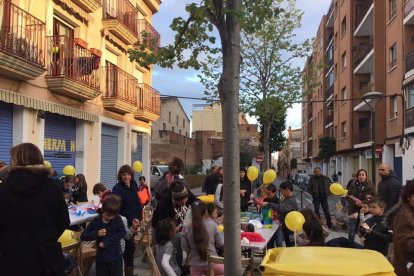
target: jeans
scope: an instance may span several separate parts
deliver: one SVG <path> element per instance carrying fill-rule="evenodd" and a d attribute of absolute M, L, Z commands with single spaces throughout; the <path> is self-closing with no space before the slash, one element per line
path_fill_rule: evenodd
<path fill-rule="evenodd" d="M 321 205 L 324 213 L 327 224 L 327 225 L 330 229 L 332 226 L 331 218 L 328 205 L 327 196 L 321 196 L 317 197 L 313 197 L 313 201 L 315 212 L 318 216 L 320 218 L 319 206 Z"/>
<path fill-rule="evenodd" d="M 355 239 L 355 236 L 358 230 L 359 220 L 356 218 L 349 218 L 349 228 L 348 239 L 350 243 L 353 243 Z"/>
<path fill-rule="evenodd" d="M 281 228 L 281 226 L 280 225 L 274 234 L 269 241 L 267 245 L 267 249 L 270 249 L 275 248 L 275 241 L 276 243 L 276 247 L 283 247 L 283 234 Z"/>

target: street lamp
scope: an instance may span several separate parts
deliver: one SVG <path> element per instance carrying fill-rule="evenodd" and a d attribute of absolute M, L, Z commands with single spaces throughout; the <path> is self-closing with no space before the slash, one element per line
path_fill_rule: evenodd
<path fill-rule="evenodd" d="M 372 178 L 373 184 L 376 185 L 376 171 L 375 148 L 376 144 L 375 143 L 375 100 L 378 99 L 382 99 L 384 96 L 384 94 L 380 92 L 374 91 L 370 92 L 368 92 L 363 95 L 362 99 L 370 109 L 371 121 L 371 152 Z M 374 102 L 371 106 L 370 102 Z M 372 100 L 368 102 L 367 100 Z"/>

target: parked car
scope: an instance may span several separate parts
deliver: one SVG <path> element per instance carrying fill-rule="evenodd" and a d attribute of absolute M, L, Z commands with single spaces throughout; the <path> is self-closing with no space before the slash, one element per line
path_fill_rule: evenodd
<path fill-rule="evenodd" d="M 293 183 L 296 185 L 301 189 L 305 190 L 307 186 L 307 184 L 309 180 L 310 176 L 306 174 L 298 173 L 300 174 L 296 174 Z"/>
<path fill-rule="evenodd" d="M 168 171 L 168 165 L 151 165 L 151 169 L 150 184 L 151 188 L 155 188 L 154 187 L 158 180 L 164 173 Z"/>

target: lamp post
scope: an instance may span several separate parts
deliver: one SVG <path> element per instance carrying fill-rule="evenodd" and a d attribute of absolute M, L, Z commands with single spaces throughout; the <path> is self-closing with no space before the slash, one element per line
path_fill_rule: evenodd
<path fill-rule="evenodd" d="M 380 92 L 373 91 L 371 92 L 366 93 L 362 96 L 362 100 L 366 103 L 370 110 L 371 124 L 371 154 L 372 176 L 372 180 L 374 185 L 376 185 L 376 169 L 375 148 L 376 147 L 375 140 L 375 100 L 378 99 L 382 99 L 385 95 Z M 366 100 L 372 100 L 369 102 Z M 371 106 L 370 102 L 373 102 Z"/>

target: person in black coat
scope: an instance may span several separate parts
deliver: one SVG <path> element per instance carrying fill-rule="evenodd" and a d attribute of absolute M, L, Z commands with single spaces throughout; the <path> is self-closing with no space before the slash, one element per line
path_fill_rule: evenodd
<path fill-rule="evenodd" d="M 87 184 L 85 176 L 82 174 L 77 174 L 75 178 L 75 184 L 73 188 L 73 194 L 72 192 L 73 200 L 73 201 L 75 204 L 81 202 L 86 202 L 88 201 L 87 194 Z"/>
<path fill-rule="evenodd" d="M 68 210 L 64 198 L 59 188 L 49 176 L 52 171 L 43 165 L 43 157 L 39 149 L 31 143 L 23 143 L 11 149 L 11 163 L 9 175 L 5 183 L 0 186 L 0 233 L 0 267 L 1 275 L 16 276 L 26 275 L 37 276 L 59 276 L 64 275 L 64 260 L 61 245 L 56 241 L 70 224 Z"/>
<path fill-rule="evenodd" d="M 142 207 L 139 200 L 137 192 L 138 192 L 138 186 L 134 178 L 134 172 L 131 166 L 127 165 L 124 165 L 119 168 L 117 179 L 118 177 L 118 183 L 114 186 L 112 190 L 112 194 L 117 195 L 121 198 L 122 201 L 120 211 L 120 215 L 126 217 L 128 224 L 129 229 L 132 225 L 134 220 L 142 220 Z M 129 239 L 125 240 L 125 250 L 123 255 L 124 259 L 125 269 L 125 276 L 132 276 L 133 274 L 134 265 L 133 261 L 134 257 L 135 247 L 134 238 Z"/>
<path fill-rule="evenodd" d="M 250 182 L 247 178 L 247 173 L 246 169 L 242 168 L 240 170 L 240 208 L 242 212 L 244 212 L 248 210 L 251 192 L 251 184 Z"/>
<path fill-rule="evenodd" d="M 382 180 L 378 184 L 378 198 L 385 203 L 387 208 L 390 209 L 399 202 L 402 186 L 401 182 L 397 178 L 394 173 L 391 169 L 390 165 L 386 164 L 381 164 L 379 167 L 379 174 Z"/>

